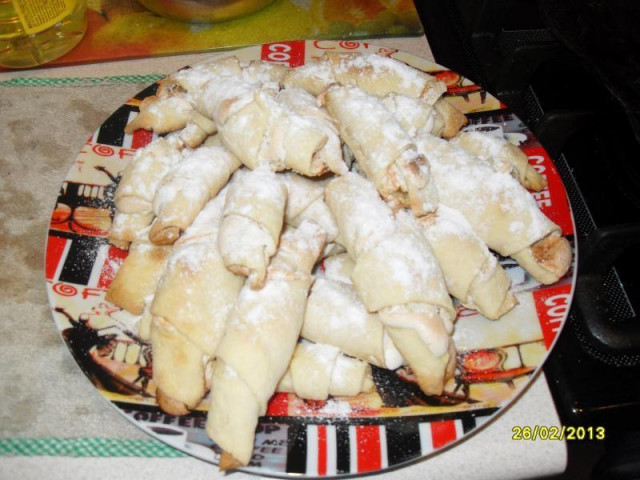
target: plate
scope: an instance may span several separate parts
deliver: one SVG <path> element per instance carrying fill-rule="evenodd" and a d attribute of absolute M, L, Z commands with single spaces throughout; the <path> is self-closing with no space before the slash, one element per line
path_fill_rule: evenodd
<path fill-rule="evenodd" d="M 267 476 L 309 476 L 330 477 L 377 472 L 425 458 L 464 439 L 516 401 L 543 363 L 567 315 L 575 284 L 574 265 L 563 279 L 553 285 L 541 286 L 510 259 L 500 259 L 510 276 L 520 305 L 497 321 L 489 321 L 473 311 L 460 308 L 453 339 L 459 352 L 455 377 L 447 384 L 443 396 L 426 396 L 411 381 L 409 372 L 373 368 L 376 392 L 348 400 L 304 401 L 294 395 L 278 393 L 271 399 L 266 416 L 260 419 L 252 462 L 244 471 Z M 135 150 L 151 142 L 156 136 L 143 130 L 127 135 L 123 128 L 136 114 L 141 100 L 157 91 L 155 83 L 117 109 L 85 143 L 60 189 L 51 219 L 46 250 L 46 276 L 48 293 L 55 324 L 82 371 L 105 398 L 128 419 L 150 435 L 207 462 L 218 463 L 220 449 L 205 435 L 206 407 L 201 406 L 185 417 L 173 417 L 165 414 L 155 405 L 151 348 L 138 339 L 122 311 L 104 300 L 105 292 L 127 253 L 108 244 L 107 239 L 114 211 L 113 194 L 121 174 Z M 327 51 L 374 52 L 391 56 L 438 77 L 448 85 L 447 98 L 468 115 L 470 129 L 501 132 L 524 150 L 533 166 L 547 178 L 548 188 L 533 195 L 541 208 L 562 230 L 573 243 L 574 224 L 564 187 L 551 159 L 526 126 L 493 96 L 469 80 L 432 62 L 395 50 L 359 42 L 297 41 L 268 44 L 217 54 L 221 56 L 235 55 L 242 61 L 258 59 L 296 67 L 317 58 Z"/>

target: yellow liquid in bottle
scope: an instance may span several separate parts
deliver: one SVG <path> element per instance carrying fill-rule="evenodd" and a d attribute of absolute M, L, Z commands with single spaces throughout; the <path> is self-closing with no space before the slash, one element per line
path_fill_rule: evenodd
<path fill-rule="evenodd" d="M 0 0 L 0 66 L 15 68 L 26 68 L 40 65 L 58 58 L 66 53 L 79 43 L 86 31 L 87 21 L 85 0 L 59 0 L 51 2 L 40 0 L 19 0 L 25 13 L 20 16 L 13 0 Z M 44 20 L 47 16 L 56 20 L 53 25 L 47 26 Z M 62 11 L 61 17 L 56 16 L 58 11 Z"/>

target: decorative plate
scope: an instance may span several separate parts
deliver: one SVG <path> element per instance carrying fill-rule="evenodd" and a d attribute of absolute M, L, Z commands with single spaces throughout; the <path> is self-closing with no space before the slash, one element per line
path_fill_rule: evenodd
<path fill-rule="evenodd" d="M 270 476 L 337 476 L 376 472 L 420 459 L 464 438 L 517 399 L 546 358 L 567 315 L 574 286 L 574 268 L 556 284 L 542 287 L 514 262 L 505 258 L 500 261 L 511 277 L 520 305 L 497 321 L 489 321 L 473 311 L 460 308 L 454 335 L 458 353 L 456 373 L 441 396 L 425 396 L 403 371 L 394 372 L 373 368 L 377 391 L 347 400 L 331 399 L 326 402 L 304 401 L 291 394 L 275 394 L 258 428 L 252 462 L 244 471 Z M 118 308 L 104 301 L 105 292 L 127 253 L 108 244 L 107 239 L 114 211 L 112 197 L 120 176 L 136 149 L 149 143 L 155 136 L 146 130 L 125 135 L 124 126 L 137 114 L 140 101 L 156 91 L 155 83 L 117 109 L 85 143 L 61 187 L 52 216 L 46 249 L 46 276 L 49 299 L 56 325 L 76 361 L 101 394 L 128 419 L 150 435 L 202 460 L 218 463 L 219 449 L 205 434 L 206 405 L 183 417 L 171 417 L 156 407 L 152 377 L 152 354 L 150 346 L 140 341 L 123 320 Z M 524 124 L 495 98 L 465 78 L 427 60 L 394 50 L 360 42 L 299 41 L 268 44 L 217 54 L 221 56 L 235 55 L 242 61 L 259 59 L 295 67 L 317 58 L 327 51 L 374 52 L 388 55 L 438 77 L 448 85 L 447 97 L 466 113 L 470 121 L 467 129 L 499 130 L 526 152 L 530 161 L 548 180 L 548 188 L 533 195 L 541 208 L 573 242 L 574 225 L 564 187 L 551 159 Z"/>

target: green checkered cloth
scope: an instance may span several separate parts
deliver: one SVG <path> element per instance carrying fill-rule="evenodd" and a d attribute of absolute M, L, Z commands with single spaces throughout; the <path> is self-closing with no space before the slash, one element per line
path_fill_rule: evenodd
<path fill-rule="evenodd" d="M 117 84 L 122 84 L 153 83 L 159 80 L 165 76 L 160 74 L 151 74 L 147 75 L 134 75 L 118 76 L 96 77 L 47 78 L 25 77 L 18 77 L 8 80 L 0 81 L 0 86 L 9 87 L 48 87 L 55 86 L 64 87 L 75 86 L 79 87 L 94 86 L 105 86 Z"/>
<path fill-rule="evenodd" d="M 166 444 L 156 440 L 115 439 L 97 438 L 7 438 L 0 440 L 0 456 L 55 456 L 78 457 L 150 457 L 171 458 L 188 456 L 178 450 L 173 448 Z"/>
<path fill-rule="evenodd" d="M 152 439 L 121 439 L 99 438 L 0 438 L 0 456 L 49 456 L 80 457 L 149 457 L 164 458 L 187 457 L 184 453 L 160 441 Z M 148 74 L 144 75 L 127 75 L 96 77 L 40 78 L 34 77 L 16 77 L 11 79 L 0 81 L 0 87 L 86 87 L 131 84 L 151 84 L 166 76 L 162 74 Z"/>

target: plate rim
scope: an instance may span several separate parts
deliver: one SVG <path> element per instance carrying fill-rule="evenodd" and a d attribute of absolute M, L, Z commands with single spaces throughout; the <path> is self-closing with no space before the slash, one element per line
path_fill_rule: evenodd
<path fill-rule="evenodd" d="M 568 294 L 566 311 L 551 343 L 545 350 L 544 356 L 533 372 L 529 375 L 529 379 L 512 396 L 495 406 L 495 410 L 486 421 L 466 432 L 454 440 L 430 452 L 370 471 L 329 474 L 320 476 L 294 472 L 268 470 L 248 466 L 235 469 L 248 474 L 276 478 L 347 478 L 391 472 L 414 465 L 450 450 L 489 427 L 526 394 L 542 372 L 543 366 L 556 346 L 559 338 L 568 321 L 570 307 L 574 299 L 577 277 L 578 255 L 578 239 L 576 233 L 576 223 L 573 209 L 568 197 L 564 181 L 556 169 L 556 174 L 560 179 L 573 230 L 572 237 L 573 254 L 570 278 L 563 278 L 563 283 L 570 283 L 570 290 Z M 213 459 L 206 459 L 185 448 L 172 444 L 142 423 L 133 419 L 122 408 L 117 405 L 118 401 L 108 398 L 103 392 L 91 379 L 89 375 L 75 357 L 63 335 L 63 331 L 55 317 L 55 296 L 45 272 L 44 278 L 49 308 L 55 328 L 62 342 L 89 383 L 98 394 L 122 416 L 152 438 L 180 451 L 186 455 L 211 464 L 218 465 Z M 415 68 L 422 69 L 415 64 L 432 66 L 438 69 L 456 72 L 427 58 L 394 48 L 382 46 L 377 43 L 318 39 L 293 40 L 293 42 L 303 42 L 306 48 L 318 42 L 326 42 L 343 49 L 344 52 L 360 52 L 355 48 L 340 47 L 343 43 L 365 45 L 373 51 L 380 50 L 393 51 L 392 56 L 399 53 L 403 60 L 408 59 L 415 60 L 415 63 L 406 62 Z M 266 45 L 288 44 L 292 42 L 284 41 L 259 44 L 211 53 L 207 57 L 179 68 L 186 68 L 242 52 L 258 51 Z M 51 216 L 49 216 L 45 235 L 44 256 L 45 266 L 48 258 L 51 225 Z M 81 153 L 80 149 L 61 183 L 66 183 Z M 329 416 L 322 425 L 341 423 L 349 424 L 350 420 L 346 418 L 341 422 L 332 422 Z M 375 421 L 385 417 L 363 417 L 363 421 L 370 419 L 372 424 L 381 425 Z M 161 79 L 144 87 L 137 95 L 163 80 Z M 108 119 L 107 116 L 92 135 L 96 134 Z M 549 159 L 555 168 L 555 161 L 549 155 Z M 544 287 L 543 289 L 555 286 L 558 282 Z M 488 96 L 497 100 L 493 94 L 487 92 Z M 513 114 L 520 121 L 526 125 L 525 121 Z M 119 108 L 132 99 L 126 99 Z M 493 112 L 497 110 L 488 110 L 484 113 Z M 51 212 L 55 212 L 55 202 Z M 463 77 L 476 85 L 471 79 Z M 458 411 L 449 413 L 455 415 Z"/>

